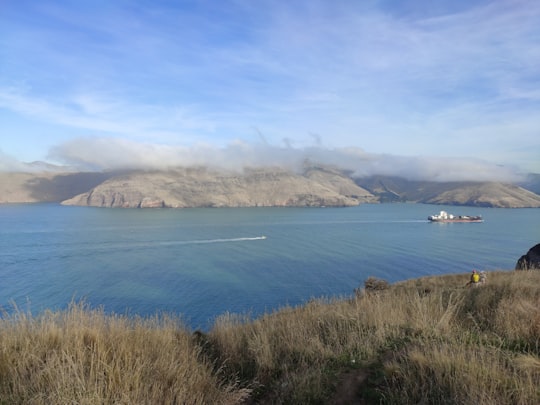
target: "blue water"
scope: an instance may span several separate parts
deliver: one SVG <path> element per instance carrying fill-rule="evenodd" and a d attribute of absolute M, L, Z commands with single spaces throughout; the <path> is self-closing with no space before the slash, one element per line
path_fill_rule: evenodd
<path fill-rule="evenodd" d="M 540 240 L 540 209 L 500 209 L 403 204 L 363 205 L 351 208 L 301 208 L 167 209 L 107 209 L 40 204 L 0 206 L 0 306 L 5 309 L 13 308 L 13 303 L 37 313 L 45 308 L 64 309 L 70 301 L 83 299 L 93 307 L 103 306 L 106 311 L 126 314 L 151 315 L 160 312 L 180 313 L 189 327 L 208 329 L 217 315 L 227 312 L 257 315 L 288 305 L 297 305 L 316 297 L 348 296 L 370 276 L 383 278 L 391 282 L 428 275 L 468 272 L 472 269 L 513 269 L 517 259 Z M 442 209 L 457 215 L 483 215 L 485 223 L 436 224 L 425 221 L 428 215 L 437 213 Z"/>

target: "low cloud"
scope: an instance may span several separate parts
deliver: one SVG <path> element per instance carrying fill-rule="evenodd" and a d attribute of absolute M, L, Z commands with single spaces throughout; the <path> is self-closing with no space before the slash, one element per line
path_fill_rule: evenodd
<path fill-rule="evenodd" d="M 276 166 L 294 170 L 301 170 L 306 163 L 328 165 L 349 171 L 360 177 L 375 175 L 398 176 L 413 180 L 448 181 L 519 181 L 522 175 L 516 167 L 503 166 L 477 159 L 454 157 L 443 157 L 401 156 L 369 153 L 359 148 L 326 148 L 320 145 L 295 149 L 286 141 L 282 147 L 265 143 L 249 143 L 242 141 L 234 141 L 223 147 L 202 144 L 189 147 L 142 143 L 114 138 L 78 138 L 54 147 L 50 152 L 49 158 L 67 165 L 76 167 L 80 170 L 102 171 L 128 169 L 170 169 L 175 167 L 206 166 L 216 169 L 240 171 L 247 167 L 261 167 Z"/>
<path fill-rule="evenodd" d="M 68 172 L 78 171 L 78 168 L 57 165 L 41 161 L 27 162 L 23 162 L 8 154 L 7 154 L 0 150 L 0 173 L 15 173 L 13 172 L 26 173 L 51 172 L 63 173 Z"/>
<path fill-rule="evenodd" d="M 0 172 L 11 172 L 24 171 L 28 171 L 28 165 L 25 164 L 17 160 L 11 156 L 5 153 L 0 150 Z"/>

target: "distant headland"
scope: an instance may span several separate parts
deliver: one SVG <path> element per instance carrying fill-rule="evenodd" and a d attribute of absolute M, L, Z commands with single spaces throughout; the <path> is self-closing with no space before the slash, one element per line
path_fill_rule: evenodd
<path fill-rule="evenodd" d="M 16 172 L 0 172 L 0 203 L 29 203 L 52 202 L 82 206 L 136 208 L 236 207 L 279 206 L 302 207 L 343 207 L 369 203 L 400 202 L 506 208 L 540 208 L 539 176 L 529 176 L 530 181 L 520 184 L 464 181 L 456 182 L 415 181 L 399 177 L 383 176 L 355 177 L 349 172 L 338 168 L 318 165 L 308 165 L 299 172 L 278 167 L 246 168 L 242 172 L 217 170 L 206 167 L 177 168 L 168 170 L 133 170 L 102 172 L 71 172 L 43 171 L 30 173 Z"/>

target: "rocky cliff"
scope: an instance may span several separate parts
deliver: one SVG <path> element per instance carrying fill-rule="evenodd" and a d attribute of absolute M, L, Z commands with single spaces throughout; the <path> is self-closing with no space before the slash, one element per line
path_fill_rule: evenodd
<path fill-rule="evenodd" d="M 358 186 L 348 177 L 333 169 L 314 168 L 306 170 L 304 174 L 296 174 L 279 168 L 267 169 L 246 169 L 244 173 L 220 172 L 204 168 L 188 168 L 165 171 L 136 171 L 113 177 L 88 191 L 62 202 L 65 205 L 85 205 L 89 206 L 134 208 L 167 207 L 177 208 L 188 207 L 240 207 L 263 206 L 352 206 L 368 202 L 376 202 L 377 198 L 364 189 Z"/>

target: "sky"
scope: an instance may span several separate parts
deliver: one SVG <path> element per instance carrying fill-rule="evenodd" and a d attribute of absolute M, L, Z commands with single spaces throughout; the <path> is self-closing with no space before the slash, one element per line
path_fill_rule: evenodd
<path fill-rule="evenodd" d="M 530 0 L 410 0 L 331 0 L 272 1 L 268 0 L 177 0 L 57 1 L 0 0 L 0 170 L 22 170 L 25 162 L 42 161 L 89 170 L 209 165 L 232 169 L 260 165 L 286 165 L 298 168 L 304 161 L 340 165 L 361 175 L 379 174 L 404 176 L 413 179 L 458 180 L 514 179 L 527 172 L 540 173 L 540 1 Z"/>

